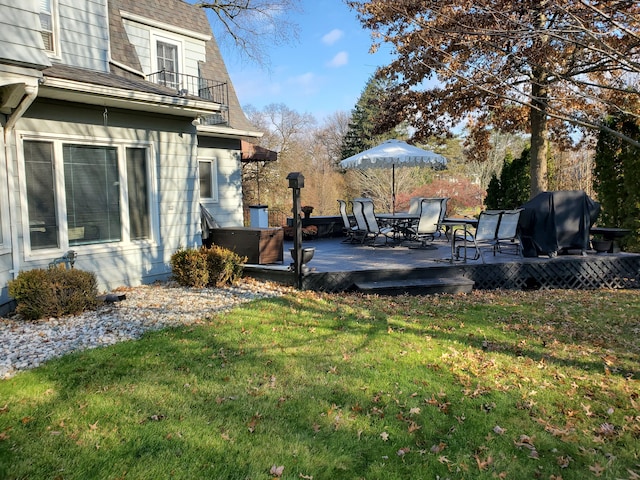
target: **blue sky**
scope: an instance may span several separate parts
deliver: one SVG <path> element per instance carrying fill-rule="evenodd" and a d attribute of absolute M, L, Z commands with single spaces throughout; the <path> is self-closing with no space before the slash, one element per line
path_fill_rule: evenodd
<path fill-rule="evenodd" d="M 371 43 L 370 31 L 363 29 L 353 12 L 340 0 L 300 0 L 301 11 L 291 16 L 290 20 L 299 26 L 299 39 L 286 45 L 267 48 L 270 61 L 269 71 L 238 56 L 237 52 L 230 50 L 231 45 L 221 44 L 222 54 L 242 106 L 251 104 L 259 110 L 270 103 L 283 103 L 288 107 L 300 113 L 310 113 L 320 122 L 328 115 L 339 110 L 350 112 L 355 105 L 367 82 L 378 66 L 388 63 L 390 47 L 384 46 L 375 54 L 368 53 Z"/>

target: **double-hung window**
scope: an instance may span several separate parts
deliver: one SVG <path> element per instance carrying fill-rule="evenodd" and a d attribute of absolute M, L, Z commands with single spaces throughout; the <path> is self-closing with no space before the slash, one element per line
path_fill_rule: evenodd
<path fill-rule="evenodd" d="M 160 84 L 179 90 L 179 73 L 178 54 L 178 45 L 158 40 L 156 41 L 157 58 L 157 65 L 160 72 Z"/>
<path fill-rule="evenodd" d="M 45 50 L 53 54 L 56 50 L 55 45 L 56 40 L 55 33 L 55 19 L 54 10 L 56 0 L 40 0 L 40 13 L 39 11 L 42 38 L 44 43 Z"/>
<path fill-rule="evenodd" d="M 151 239 L 150 198 L 150 186 L 147 147 L 120 145 L 98 145 L 73 142 L 34 140 L 23 140 L 30 249 L 35 250 L 81 245 L 109 243 Z"/>

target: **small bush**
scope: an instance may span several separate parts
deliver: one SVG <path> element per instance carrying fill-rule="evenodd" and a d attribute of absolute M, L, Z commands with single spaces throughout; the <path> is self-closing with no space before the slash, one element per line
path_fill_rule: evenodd
<path fill-rule="evenodd" d="M 180 249 L 172 255 L 170 262 L 172 271 L 172 275 L 174 279 L 179 285 L 188 287 L 203 288 L 209 283 L 209 272 L 207 268 L 207 258 L 200 250 L 194 249 Z"/>
<path fill-rule="evenodd" d="M 21 272 L 15 280 L 9 282 L 8 289 L 9 295 L 15 299 L 17 303 L 16 311 L 25 318 L 31 320 L 46 317 L 55 317 L 78 314 L 86 310 L 95 309 L 97 304 L 97 281 L 94 273 L 75 269 L 52 268 L 47 270 L 37 269 Z"/>
<path fill-rule="evenodd" d="M 214 245 L 209 248 L 203 247 L 202 251 L 205 255 L 209 276 L 209 284 L 217 286 L 232 285 L 236 284 L 242 276 L 244 265 L 247 261 L 247 257 L 242 257 L 230 250 L 219 246 Z"/>

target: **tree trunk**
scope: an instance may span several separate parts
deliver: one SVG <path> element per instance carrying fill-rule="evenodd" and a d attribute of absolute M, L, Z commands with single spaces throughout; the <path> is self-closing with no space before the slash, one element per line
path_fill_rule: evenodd
<path fill-rule="evenodd" d="M 546 191 L 548 187 L 547 162 L 548 138 L 547 115 L 546 111 L 548 91 L 547 85 L 541 81 L 534 81 L 532 88 L 532 106 L 530 110 L 531 148 L 530 174 L 531 180 L 531 198 L 542 192 Z M 537 75 L 536 78 L 543 78 L 543 75 Z"/>

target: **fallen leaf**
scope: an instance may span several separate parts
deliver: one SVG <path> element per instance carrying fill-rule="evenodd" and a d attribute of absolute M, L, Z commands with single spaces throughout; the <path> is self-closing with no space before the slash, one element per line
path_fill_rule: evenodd
<path fill-rule="evenodd" d="M 421 409 L 418 407 L 414 407 L 410 409 L 410 415 L 417 415 L 421 413 Z"/>
<path fill-rule="evenodd" d="M 479 469 L 481 470 L 485 470 L 493 463 L 493 459 L 490 455 L 484 460 L 483 460 L 477 455 L 473 455 L 476 460 Z"/>
<path fill-rule="evenodd" d="M 589 466 L 589 470 L 593 472 L 596 477 L 600 477 L 605 470 L 604 466 L 603 468 L 599 463 L 597 463 L 592 466 Z"/>
<path fill-rule="evenodd" d="M 413 433 L 414 432 L 421 429 L 421 426 L 420 426 L 416 423 L 412 421 L 409 425 L 408 430 L 409 433 Z"/>
<path fill-rule="evenodd" d="M 97 420 L 94 424 L 90 424 L 89 427 L 90 430 L 93 431 L 97 430 L 98 421 Z"/>
<path fill-rule="evenodd" d="M 402 457 L 408 453 L 409 453 L 411 449 L 409 447 L 406 447 L 402 448 L 397 451 L 397 455 L 401 457 Z"/>
<path fill-rule="evenodd" d="M 389 437 L 389 434 L 386 432 L 382 432 L 380 435 L 380 436 L 384 442 L 388 441 Z"/>
<path fill-rule="evenodd" d="M 301 472 L 299 475 L 299 478 L 307 480 L 313 480 L 313 476 L 311 476 L 303 475 Z"/>
<path fill-rule="evenodd" d="M 499 435 L 503 435 L 506 431 L 506 430 L 499 426 L 495 426 L 493 429 L 493 432 Z"/>
<path fill-rule="evenodd" d="M 273 465 L 270 470 L 270 474 L 275 476 L 279 478 L 280 477 L 281 477 L 284 471 L 285 466 L 279 466 Z"/>
<path fill-rule="evenodd" d="M 434 445 L 432 446 L 430 450 L 432 454 L 433 453 L 436 454 L 441 452 L 446 448 L 446 444 L 442 442 L 438 443 L 440 444 Z"/>

